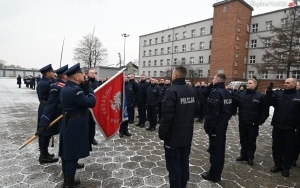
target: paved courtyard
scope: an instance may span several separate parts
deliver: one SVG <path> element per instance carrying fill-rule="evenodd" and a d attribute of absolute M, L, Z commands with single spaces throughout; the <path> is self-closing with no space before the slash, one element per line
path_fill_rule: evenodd
<path fill-rule="evenodd" d="M 61 187 L 63 178 L 59 176 L 61 168 L 60 162 L 51 164 L 40 165 L 38 161 L 39 154 L 37 140 L 34 141 L 20 151 L 16 151 L 25 141 L 35 133 L 36 127 L 37 111 L 38 103 L 36 91 L 28 88 L 23 84 L 21 89 L 19 89 L 15 79 L 0 78 L 0 165 L 0 188 L 8 187 L 11 188 L 48 188 Z M 94 146 L 90 156 L 79 161 L 86 165 L 85 168 L 77 171 L 76 176 L 81 179 L 83 185 L 88 188 L 95 188 L 99 187 L 106 188 L 134 187 L 152 188 L 156 187 L 165 188 L 169 187 L 168 182 L 168 174 L 165 167 L 163 144 L 158 138 L 157 132 L 149 132 L 130 124 L 130 132 L 134 135 L 131 137 L 125 137 L 121 139 L 117 136 L 106 142 L 98 129 L 96 138 L 99 142 L 98 146 Z M 289 178 L 285 178 L 279 173 L 274 174 L 270 173 L 270 169 L 273 165 L 271 153 L 271 135 L 270 116 L 266 122 L 260 128 L 260 134 L 258 138 L 257 147 L 253 166 L 246 165 L 246 162 L 236 162 L 235 159 L 239 154 L 240 145 L 239 144 L 238 124 L 237 117 L 232 117 L 230 121 L 227 133 L 227 140 L 225 165 L 222 176 L 222 181 L 218 184 L 213 183 L 203 180 L 200 174 L 209 169 L 209 155 L 206 150 L 208 146 L 208 139 L 203 129 L 203 124 L 195 123 L 195 128 L 192 148 L 190 158 L 190 179 L 188 183 L 188 188 L 202 188 L 213 187 L 236 188 L 234 187 L 248 188 L 269 187 L 267 188 L 300 187 L 300 162 L 298 161 L 297 167 L 291 169 Z M 55 146 L 49 150 L 57 155 L 58 148 L 58 139 L 56 135 L 55 142 Z"/>

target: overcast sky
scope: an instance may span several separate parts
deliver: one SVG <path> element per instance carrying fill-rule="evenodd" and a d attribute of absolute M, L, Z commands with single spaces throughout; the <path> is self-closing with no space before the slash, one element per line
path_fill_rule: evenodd
<path fill-rule="evenodd" d="M 62 66 L 66 64 L 72 65 L 76 63 L 73 59 L 73 50 L 84 35 L 91 34 L 95 25 L 95 30 L 94 35 L 99 38 L 108 51 L 107 64 L 117 64 L 119 60 L 118 54 L 120 51 L 123 61 L 124 45 L 124 38 L 120 34 L 125 33 L 130 35 L 126 40 L 126 62 L 138 60 L 139 40 L 139 36 L 177 26 L 213 17 L 213 9 L 212 5 L 221 0 L 0 0 L 0 59 L 7 61 L 6 65 L 14 64 L 27 68 L 40 68 L 52 62 L 53 69 L 59 68 L 61 50 L 64 37 L 65 39 L 62 61 Z M 244 0 L 254 7 L 253 15 L 259 14 L 279 9 L 287 8 L 288 0 Z"/>

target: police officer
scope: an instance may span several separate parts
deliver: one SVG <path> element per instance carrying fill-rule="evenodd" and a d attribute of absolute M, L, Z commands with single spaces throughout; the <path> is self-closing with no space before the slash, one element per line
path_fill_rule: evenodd
<path fill-rule="evenodd" d="M 38 98 L 40 103 L 38 108 L 37 129 L 37 133 L 35 134 L 39 135 L 39 147 L 40 151 L 39 162 L 42 163 L 50 163 L 57 162 L 59 158 L 53 158 L 54 156 L 53 154 L 49 154 L 48 150 L 49 144 L 49 142 L 51 138 L 51 134 L 41 134 L 44 130 L 45 127 L 40 125 L 40 120 L 43 114 L 43 110 L 48 100 L 50 91 L 50 86 L 55 80 L 55 73 L 52 68 L 51 64 L 48 65 L 40 69 L 40 73 L 41 72 L 43 76 L 41 80 L 37 86 L 37 92 Z"/>
<path fill-rule="evenodd" d="M 274 107 L 274 112 L 271 124 L 273 126 L 272 135 L 272 153 L 275 166 L 271 168 L 270 172 L 276 173 L 282 170 L 282 176 L 289 177 L 289 170 L 291 167 L 294 160 L 295 140 L 295 131 L 297 127 L 300 123 L 300 118 L 299 114 L 300 108 L 300 97 L 296 91 L 296 87 L 297 81 L 293 78 L 287 78 L 284 83 L 284 90 L 277 90 L 273 92 L 271 87 L 268 88 L 266 92 L 268 97 L 270 100 L 270 105 Z"/>
<path fill-rule="evenodd" d="M 221 175 L 224 165 L 225 151 L 226 137 L 226 133 L 228 125 L 228 122 L 231 116 L 231 108 L 232 100 L 229 91 L 225 89 L 225 85 L 226 77 L 224 74 L 220 73 L 214 76 L 213 83 L 206 87 L 205 95 L 208 95 L 207 107 L 206 108 L 204 128 L 209 137 L 209 145 L 210 161 L 211 165 L 209 171 L 201 174 L 202 178 L 214 182 L 219 182 L 221 179 Z"/>
<path fill-rule="evenodd" d="M 205 82 L 202 81 L 199 86 L 196 90 L 198 98 L 200 102 L 201 108 L 198 114 L 199 114 L 199 119 L 197 121 L 201 123 L 203 123 L 205 115 L 205 114 L 206 98 L 203 93 L 205 90 L 206 85 Z"/>
<path fill-rule="evenodd" d="M 158 118 L 159 122 L 161 121 L 162 113 L 162 100 L 164 95 L 167 88 L 167 87 L 164 83 L 164 79 L 160 79 L 160 81 L 158 85 L 161 91 L 161 97 L 159 101 L 158 110 Z"/>
<path fill-rule="evenodd" d="M 135 125 L 141 127 L 141 128 L 145 127 L 146 117 L 146 106 L 147 92 L 147 88 L 149 85 L 150 84 L 146 81 L 146 77 L 143 73 L 141 76 L 141 79 L 138 85 L 138 106 L 139 122 Z"/>
<path fill-rule="evenodd" d="M 67 76 L 63 74 L 68 68 L 68 64 L 54 71 L 58 75 L 58 80 L 54 83 L 50 85 L 50 93 L 47 102 L 44 107 L 41 118 L 40 119 L 39 126 L 40 130 L 46 130 L 41 133 L 44 137 L 48 138 L 59 133 L 59 123 L 57 123 L 48 129 L 47 129 L 51 122 L 55 119 L 62 114 L 61 109 L 59 96 L 61 89 L 65 84 L 66 79 L 67 81 Z M 49 157 L 48 151 L 49 143 L 50 139 L 47 139 L 45 145 L 47 148 L 46 152 L 41 154 L 40 159 L 39 157 L 39 162 L 42 163 L 48 162 L 47 154 Z M 54 161 L 59 159 L 54 158 L 54 155 L 50 155 L 51 159 L 50 160 Z M 41 149 L 42 152 L 45 149 Z"/>
<path fill-rule="evenodd" d="M 159 100 L 161 96 L 161 91 L 159 87 L 155 82 L 156 82 L 156 79 L 152 78 L 150 80 L 151 84 L 147 88 L 147 98 L 146 102 L 150 120 L 150 124 L 148 128 L 145 129 L 149 131 L 154 131 L 156 130 L 157 122 L 157 110 L 159 102 Z"/>
<path fill-rule="evenodd" d="M 181 66 L 179 67 L 175 67 L 172 73 L 172 81 L 173 85 L 168 89 L 166 91 L 162 101 L 163 102 L 162 109 L 162 117 L 158 133 L 160 139 L 164 141 L 164 145 L 166 164 L 167 169 L 169 173 L 169 178 L 170 188 L 185 188 L 189 179 L 189 158 L 193 133 L 194 117 L 195 113 L 199 108 L 199 102 L 195 93 L 192 87 L 186 85 L 185 79 L 187 72 L 186 68 Z"/>
<path fill-rule="evenodd" d="M 132 86 L 129 87 L 131 88 L 133 92 L 129 92 L 130 96 L 127 96 L 134 99 L 130 101 L 133 102 L 135 102 L 128 105 L 127 104 L 128 119 L 129 121 L 128 122 L 129 124 L 133 124 L 134 123 L 135 109 L 136 108 L 134 108 L 136 104 L 135 101 L 137 100 L 138 92 L 138 84 L 135 80 L 135 76 L 133 74 L 129 75 L 129 77 L 130 78 L 128 83 Z"/>
<path fill-rule="evenodd" d="M 89 86 L 88 82 L 84 84 L 84 76 L 80 68 L 80 64 L 78 63 L 67 70 L 65 73 L 68 77 L 68 80 L 64 86 L 61 91 L 60 96 L 62 111 L 64 115 L 64 119 L 62 120 L 60 132 L 60 141 L 59 154 L 62 160 L 62 170 L 65 177 L 63 187 L 66 188 L 80 188 L 80 181 L 75 179 L 76 166 L 79 159 L 89 156 L 90 147 L 89 144 L 89 129 L 88 125 L 89 121 L 88 108 L 94 108 L 96 99 L 94 95 L 94 90 Z"/>
<path fill-rule="evenodd" d="M 21 87 L 22 82 L 21 84 L 22 80 L 22 79 L 20 75 L 18 75 L 17 79 L 17 83 L 19 86 L 20 89 Z"/>
<path fill-rule="evenodd" d="M 95 137 L 96 130 L 95 132 L 95 122 L 92 115 L 90 111 L 89 112 L 89 140 L 91 144 L 96 145 L 98 144 L 97 140 L 93 137 Z M 99 88 L 100 84 L 96 79 L 96 73 L 94 69 L 90 68 L 88 71 L 88 79 L 90 83 L 93 90 L 95 90 L 98 86 Z M 92 150 L 92 147 L 91 148 Z"/>
<path fill-rule="evenodd" d="M 129 78 L 125 76 L 124 78 L 125 82 L 125 98 L 127 105 L 127 112 L 129 117 L 129 113 L 133 113 L 129 111 L 128 112 L 128 108 L 134 108 L 135 101 L 134 92 L 132 86 L 133 85 L 129 83 L 128 79 Z M 127 136 L 132 136 L 131 134 L 128 130 L 128 124 L 129 120 L 126 120 L 121 123 L 119 131 L 119 136 L 121 139 L 124 135 Z"/>
<path fill-rule="evenodd" d="M 267 101 L 265 97 L 262 93 L 257 92 L 255 89 L 257 85 L 257 81 L 254 79 L 249 79 L 247 83 L 246 90 L 240 93 L 234 101 L 236 101 L 236 106 L 233 105 L 233 109 L 238 107 L 239 123 L 239 129 L 240 141 L 241 147 L 240 156 L 236 158 L 236 161 L 247 161 L 247 165 L 253 165 L 254 154 L 256 150 L 256 140 L 258 135 L 259 129 L 259 125 L 262 125 L 269 116 L 269 106 Z"/>

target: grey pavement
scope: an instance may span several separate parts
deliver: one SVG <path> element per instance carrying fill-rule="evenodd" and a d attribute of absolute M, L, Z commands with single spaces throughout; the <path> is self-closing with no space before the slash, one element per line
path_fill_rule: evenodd
<path fill-rule="evenodd" d="M 4 187 L 15 188 L 48 188 L 61 187 L 63 179 L 60 175 L 61 167 L 60 162 L 51 164 L 40 165 L 38 161 L 39 154 L 37 140 L 34 141 L 20 151 L 16 151 L 25 141 L 35 133 L 36 127 L 37 111 L 38 103 L 36 91 L 26 88 L 23 84 L 21 89 L 17 88 L 16 79 L 0 78 L 0 143 L 0 188 Z M 165 188 L 169 187 L 168 180 L 168 175 L 165 165 L 163 143 L 158 139 L 157 132 L 148 132 L 141 128 L 136 127 L 134 124 L 130 124 L 129 129 L 134 136 L 121 138 L 116 137 L 106 142 L 98 129 L 96 138 L 99 142 L 98 146 L 94 146 L 90 156 L 79 161 L 86 165 L 85 168 L 77 171 L 76 177 L 81 179 L 83 185 L 88 188 L 92 188 L 101 187 L 105 188 L 136 187 L 151 188 L 158 187 Z M 271 150 L 271 135 L 270 116 L 265 124 L 260 127 L 260 133 L 257 143 L 257 152 L 256 152 L 253 166 L 246 165 L 246 162 L 236 162 L 235 159 L 239 154 L 240 149 L 237 123 L 237 117 L 232 117 L 230 121 L 227 133 L 226 154 L 225 164 L 222 176 L 222 181 L 218 184 L 213 183 L 206 181 L 201 178 L 201 174 L 209 169 L 209 155 L 206 150 L 208 146 L 208 139 L 203 129 L 203 124 L 195 123 L 195 128 L 192 148 L 190 158 L 190 178 L 187 188 L 196 188 L 217 187 L 232 188 L 239 187 L 244 188 L 270 187 L 268 188 L 282 187 L 300 187 L 300 163 L 298 160 L 298 167 L 290 169 L 290 178 L 285 178 L 279 173 L 270 173 L 270 169 L 273 165 Z M 58 139 L 56 135 L 55 142 L 55 146 L 49 150 L 57 155 L 58 148 Z"/>

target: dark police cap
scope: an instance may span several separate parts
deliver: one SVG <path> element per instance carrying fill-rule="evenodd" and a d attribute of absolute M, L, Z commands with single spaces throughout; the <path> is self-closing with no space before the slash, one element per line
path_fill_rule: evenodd
<path fill-rule="evenodd" d="M 77 73 L 82 73 L 82 71 L 80 67 L 80 63 L 78 63 L 74 65 L 64 72 L 64 74 L 68 75 L 66 76 L 71 76 Z"/>
<path fill-rule="evenodd" d="M 68 65 L 66 65 L 56 70 L 55 71 L 57 75 L 65 74 L 63 73 L 68 69 Z"/>
<path fill-rule="evenodd" d="M 45 73 L 49 71 L 53 71 L 52 65 L 50 64 L 44 67 L 39 70 L 41 73 Z"/>

